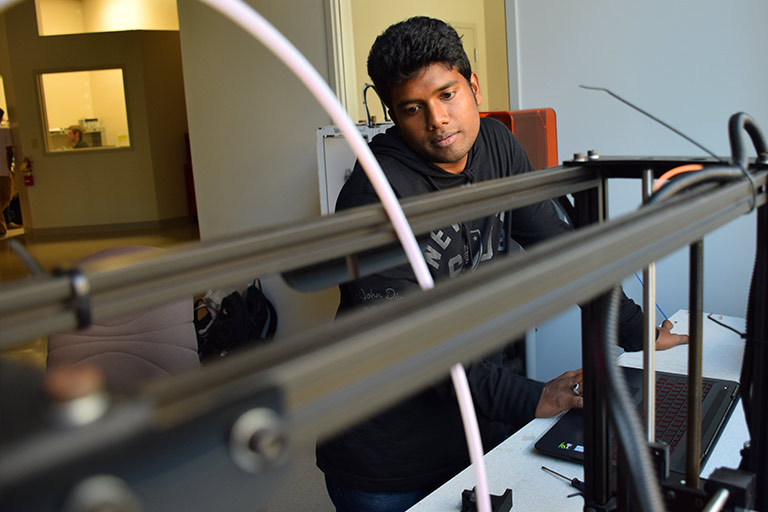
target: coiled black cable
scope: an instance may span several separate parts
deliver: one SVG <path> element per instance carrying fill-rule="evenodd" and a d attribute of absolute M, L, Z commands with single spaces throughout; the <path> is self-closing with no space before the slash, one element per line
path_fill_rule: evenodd
<path fill-rule="evenodd" d="M 759 211 L 755 260 L 753 264 L 747 307 L 746 322 L 746 336 L 740 378 L 740 392 L 746 423 L 752 436 L 756 433 L 751 431 L 753 427 L 752 400 L 753 365 L 755 339 L 756 340 L 766 333 L 757 333 L 758 322 L 764 315 L 766 311 L 756 311 L 757 295 L 761 293 L 768 284 L 764 263 L 768 257 L 768 241 L 763 230 L 768 224 L 765 211 Z"/>
<path fill-rule="evenodd" d="M 732 163 L 743 169 L 747 169 L 747 158 L 744 146 L 743 137 L 744 130 L 749 134 L 758 156 L 759 163 L 767 163 L 768 155 L 768 145 L 758 126 L 752 118 L 744 112 L 740 112 L 731 116 L 729 120 L 729 138 L 731 146 Z"/>
<path fill-rule="evenodd" d="M 743 178 L 744 174 L 738 167 L 732 166 L 716 166 L 714 167 L 708 167 L 699 171 L 689 172 L 667 183 L 649 197 L 645 205 L 650 205 L 659 203 L 696 184 L 704 182 L 723 182 L 732 181 Z"/>
<path fill-rule="evenodd" d="M 594 351 L 598 358 L 596 368 L 605 370 L 605 375 L 609 384 L 606 388 L 609 415 L 616 429 L 619 444 L 630 463 L 626 465 L 630 476 L 629 480 L 636 490 L 635 494 L 643 511 L 664 511 L 665 507 L 657 475 L 644 439 L 643 430 L 636 411 L 633 406 L 629 389 L 623 374 L 615 361 L 618 356 L 618 344 L 619 288 L 615 287 L 611 292 L 605 319 L 605 332 L 603 350 Z"/>
<path fill-rule="evenodd" d="M 762 369 L 768 357 L 768 352 L 765 347 L 768 330 L 766 323 L 766 309 L 768 305 L 768 241 L 765 234 L 768 229 L 768 211 L 764 205 L 758 210 L 756 251 L 750 285 L 746 319 L 746 335 L 740 378 L 740 391 L 744 413 L 751 441 L 749 447 L 742 452 L 742 459 L 739 469 L 754 472 L 759 480 L 765 478 L 766 468 L 764 458 L 765 450 L 764 432 L 766 423 L 765 404 L 755 400 L 765 400 L 765 377 L 761 373 L 756 376 L 763 381 L 755 386 L 755 368 Z M 743 130 L 749 134 L 758 153 L 758 161 L 765 164 L 768 160 L 768 152 L 765 140 L 754 122 L 744 113 L 731 117 L 730 130 L 733 160 L 742 165 L 747 161 L 743 148 Z M 764 508 L 768 503 L 768 492 L 762 487 L 757 493 L 756 500 L 757 508 Z"/>
<path fill-rule="evenodd" d="M 646 203 L 646 205 L 656 204 L 696 184 L 708 181 L 731 181 L 745 176 L 749 179 L 753 193 L 753 210 L 755 205 L 757 190 L 752 174 L 747 169 L 747 157 L 744 141 L 744 131 L 749 135 L 756 151 L 758 164 L 768 164 L 768 145 L 759 127 L 747 113 L 739 112 L 730 117 L 728 126 L 732 166 L 721 166 L 711 167 L 684 175 L 668 183 L 653 194 Z M 750 287 L 747 312 L 747 342 L 745 346 L 740 377 L 740 386 L 744 411 L 748 427 L 752 430 L 752 399 L 751 395 L 753 376 L 752 362 L 754 347 L 755 316 L 764 313 L 754 311 L 755 296 L 766 283 L 766 278 L 758 269 L 762 259 L 768 257 L 768 248 L 762 226 L 766 222 L 758 222 L 757 245 Z M 759 221 L 765 216 L 759 216 Z"/>
<path fill-rule="evenodd" d="M 368 89 L 373 89 L 378 97 L 378 93 L 374 85 L 369 83 L 365 83 L 362 92 L 363 100 L 363 104 L 366 116 L 366 123 L 368 127 L 374 127 L 375 125 L 370 114 L 367 102 L 367 93 Z M 386 106 L 379 96 L 380 101 L 383 112 L 385 122 L 391 121 L 390 120 L 387 113 L 387 110 Z"/>
<path fill-rule="evenodd" d="M 768 145 L 759 127 L 748 114 L 741 112 L 731 116 L 729 120 L 729 139 L 731 147 L 731 166 L 724 166 L 718 165 L 684 175 L 666 184 L 650 197 L 646 204 L 655 204 L 670 197 L 691 186 L 708 181 L 732 181 L 744 177 L 749 180 L 752 191 L 752 210 L 755 206 L 757 188 L 752 174 L 748 172 L 748 166 L 743 137 L 744 130 L 749 134 L 758 156 L 758 163 L 768 163 Z"/>

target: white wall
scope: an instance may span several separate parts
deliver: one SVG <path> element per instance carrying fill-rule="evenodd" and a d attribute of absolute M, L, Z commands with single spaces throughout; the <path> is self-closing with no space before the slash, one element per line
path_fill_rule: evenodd
<path fill-rule="evenodd" d="M 518 80 L 522 108 L 553 107 L 557 113 L 560 160 L 572 158 L 573 153 L 597 148 L 602 155 L 704 155 L 698 148 L 606 94 L 579 89 L 578 84 L 606 87 L 679 129 L 719 155 L 730 155 L 726 123 L 733 112 L 746 111 L 768 132 L 767 67 L 761 64 L 768 39 L 764 26 L 768 15 L 768 3 L 758 0 L 725 3 L 713 0 L 618 2 L 607 0 L 553 0 L 542 2 L 507 0 L 507 9 L 517 13 L 517 53 L 520 69 Z M 745 216 L 705 238 L 704 310 L 744 317 L 754 251 L 754 215 Z M 668 315 L 687 306 L 688 249 L 669 256 L 658 263 L 657 302 Z M 544 326 L 538 337 L 539 353 L 547 351 L 549 362 L 540 361 L 537 368 L 538 378 L 549 378 L 580 363 L 578 347 L 567 334 L 574 327 Z M 611 216 L 639 205 L 640 189 L 634 182 L 611 185 Z M 625 290 L 637 301 L 641 301 L 641 290 L 634 275 L 625 282 Z"/>
<path fill-rule="evenodd" d="M 300 82 L 256 40 L 201 2 L 180 1 L 179 15 L 183 65 L 192 158 L 201 239 L 205 241 L 283 224 L 294 224 L 320 215 L 316 154 L 316 130 L 331 120 Z M 285 2 L 278 0 L 249 0 L 252 5 L 284 34 L 324 76 L 329 76 L 323 2 L 315 0 Z M 274 301 L 279 314 L 278 336 L 294 332 L 331 320 L 338 304 L 338 292 L 335 288 L 318 294 L 292 292 L 278 277 L 264 281 L 265 292 Z"/>
<path fill-rule="evenodd" d="M 85 30 L 92 31 L 151 30 L 178 30 L 177 0 L 83 0 L 83 17 Z"/>
<path fill-rule="evenodd" d="M 80 33 L 84 32 L 83 6 L 81 0 L 36 0 L 35 5 L 38 23 L 38 30 L 40 35 L 50 35 Z"/>

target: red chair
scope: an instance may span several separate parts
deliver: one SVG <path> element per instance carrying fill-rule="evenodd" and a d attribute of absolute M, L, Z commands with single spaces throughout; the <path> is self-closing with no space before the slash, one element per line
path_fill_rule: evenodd
<path fill-rule="evenodd" d="M 526 151 L 534 169 L 541 169 L 558 165 L 556 118 L 554 110 L 549 108 L 514 111 L 503 111 L 481 112 L 480 115 L 484 117 L 491 117 L 499 120 L 510 129 Z"/>

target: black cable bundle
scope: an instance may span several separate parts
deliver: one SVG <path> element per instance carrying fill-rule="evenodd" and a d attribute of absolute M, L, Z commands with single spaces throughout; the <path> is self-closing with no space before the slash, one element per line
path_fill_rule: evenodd
<path fill-rule="evenodd" d="M 656 204 L 696 184 L 708 181 L 715 181 L 719 182 L 730 181 L 745 177 L 750 181 L 753 193 L 753 200 L 757 193 L 753 178 L 747 169 L 747 159 L 743 139 L 743 131 L 747 132 L 751 138 L 757 153 L 759 163 L 768 163 L 768 146 L 758 126 L 748 114 L 742 112 L 732 115 L 729 121 L 729 138 L 731 146 L 731 166 L 718 165 L 704 168 L 700 171 L 688 173 L 681 177 L 664 185 L 650 197 L 646 204 Z"/>
<path fill-rule="evenodd" d="M 606 387 L 608 410 L 616 431 L 619 445 L 630 463 L 626 465 L 629 473 L 629 481 L 636 491 L 635 495 L 642 511 L 665 511 L 664 502 L 656 472 L 649 453 L 638 415 L 632 404 L 631 394 L 623 374 L 615 362 L 618 355 L 618 344 L 619 288 L 615 287 L 611 292 L 606 314 L 604 344 L 601 350 L 594 351 L 598 357 L 597 368 L 606 370 L 604 376 L 609 383 Z"/>
<path fill-rule="evenodd" d="M 768 429 L 768 355 L 768 242 L 765 235 L 768 225 L 768 207 L 762 206 L 757 211 L 757 242 L 755 263 L 750 288 L 747 315 L 747 334 L 740 383 L 743 404 L 751 441 L 750 446 L 744 450 L 740 468 L 755 473 L 757 482 L 768 482 L 768 441 L 764 438 Z M 616 365 L 608 363 L 607 355 L 612 354 L 616 347 L 618 304 L 618 295 L 615 288 L 611 294 L 606 321 L 605 347 L 600 363 L 606 371 L 609 410 L 621 447 L 633 463 L 627 465 L 637 498 L 643 510 L 664 510 L 664 504 L 659 485 L 645 443 L 642 428 L 636 415 L 628 406 L 630 402 L 626 381 Z M 684 175 L 666 184 L 653 194 L 645 204 L 657 204 L 694 185 L 706 182 L 725 182 L 747 177 L 752 188 L 754 208 L 758 191 L 753 176 L 749 173 L 743 133 L 748 133 L 756 150 L 758 164 L 768 164 L 768 146 L 757 124 L 746 113 L 736 113 L 729 119 L 729 138 L 731 146 L 731 165 L 717 165 Z M 756 504 L 758 510 L 768 509 L 768 486 L 759 486 Z"/>
<path fill-rule="evenodd" d="M 756 253 L 749 293 L 746 329 L 747 333 L 740 379 L 741 396 L 747 424 L 750 435 L 750 445 L 744 450 L 740 469 L 756 473 L 756 482 L 765 482 L 768 478 L 768 443 L 764 436 L 768 429 L 768 405 L 766 401 L 768 389 L 768 344 L 768 241 L 765 235 L 768 228 L 768 207 L 762 206 L 757 211 L 757 232 Z M 766 160 L 766 142 L 755 123 L 744 114 L 740 117 L 731 117 L 730 130 L 733 158 L 742 168 L 746 163 L 741 134 L 743 129 L 750 135 L 761 160 Z M 758 485 L 755 509 L 765 510 L 768 505 L 768 486 Z"/>

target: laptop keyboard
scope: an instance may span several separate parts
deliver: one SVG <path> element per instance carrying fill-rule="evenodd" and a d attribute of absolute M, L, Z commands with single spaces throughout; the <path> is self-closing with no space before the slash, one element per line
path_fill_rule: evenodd
<path fill-rule="evenodd" d="M 656 389 L 656 404 L 655 408 L 656 422 L 656 440 L 665 442 L 669 445 L 670 449 L 674 449 L 686 431 L 687 411 L 687 382 L 683 379 L 676 378 L 672 376 L 657 376 Z M 712 388 L 712 383 L 704 381 L 702 392 L 702 402 Z"/>

